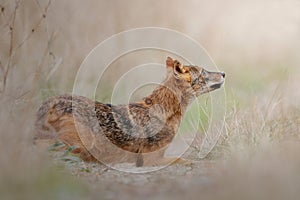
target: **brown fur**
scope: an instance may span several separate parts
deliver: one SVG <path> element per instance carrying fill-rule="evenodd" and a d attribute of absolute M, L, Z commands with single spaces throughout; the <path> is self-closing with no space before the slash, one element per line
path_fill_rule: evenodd
<path fill-rule="evenodd" d="M 200 67 L 194 66 L 184 66 L 178 61 L 168 57 L 166 62 L 167 70 L 167 75 L 166 80 L 147 97 L 140 102 L 134 103 L 127 105 L 113 105 L 100 103 L 81 96 L 58 96 L 50 98 L 42 104 L 37 114 L 37 119 L 36 123 L 38 139 L 50 137 L 63 142 L 70 146 L 76 146 L 78 147 L 74 153 L 79 153 L 84 160 L 98 160 L 109 163 L 118 162 L 136 162 L 137 166 L 147 165 L 166 164 L 171 161 L 182 162 L 181 159 L 164 157 L 164 152 L 175 136 L 188 105 L 199 95 L 211 91 L 220 87 L 223 83 L 225 74 L 217 72 L 209 72 Z"/>

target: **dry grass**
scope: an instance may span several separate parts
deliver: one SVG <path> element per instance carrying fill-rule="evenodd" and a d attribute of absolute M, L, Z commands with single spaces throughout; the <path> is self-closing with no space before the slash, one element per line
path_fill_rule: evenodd
<path fill-rule="evenodd" d="M 66 1 L 28 0 L 0 1 L 0 126 L 0 199 L 74 199 L 78 198 L 135 199 L 180 199 L 184 198 L 223 199 L 299 199 L 300 195 L 299 173 L 300 169 L 299 145 L 300 123 L 299 60 L 296 56 L 300 49 L 299 25 L 300 17 L 298 10 L 299 2 L 290 0 L 284 2 L 274 1 L 263 2 L 257 1 L 232 1 L 221 6 L 219 1 L 189 1 L 185 3 L 178 1 L 167 1 L 156 7 L 145 1 L 122 2 L 90 1 L 90 4 L 75 0 L 70 3 Z M 70 92 L 77 69 L 86 54 L 99 42 L 114 33 L 137 26 L 161 26 L 175 29 L 187 33 L 204 45 L 227 74 L 226 90 L 227 98 L 226 129 L 216 147 L 207 158 L 190 166 L 174 166 L 152 173 L 135 175 L 118 172 L 96 164 L 87 164 L 77 160 L 61 161 L 57 156 L 36 148 L 32 143 L 35 112 L 39 104 L 45 97 L 60 93 Z M 146 56 L 142 53 L 128 56 L 128 60 L 114 63 L 112 67 L 118 67 L 122 62 L 129 66 L 145 60 L 160 62 L 164 55 L 148 51 Z M 105 94 L 99 94 L 99 98 L 105 99 Z M 157 13 L 153 19 L 151 11 Z M 137 13 L 141 16 L 136 20 Z M 138 62 L 134 59 L 139 55 Z M 284 7 L 287 12 L 281 12 Z"/>

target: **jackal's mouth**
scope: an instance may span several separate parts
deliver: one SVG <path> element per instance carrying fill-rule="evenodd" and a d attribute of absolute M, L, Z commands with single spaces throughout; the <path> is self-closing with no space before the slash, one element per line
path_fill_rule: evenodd
<path fill-rule="evenodd" d="M 214 84 L 209 87 L 210 88 L 213 90 L 218 89 L 223 85 L 224 81 L 223 81 L 220 83 Z"/>
<path fill-rule="evenodd" d="M 221 78 L 221 80 L 217 82 L 210 82 L 206 83 L 206 85 L 209 89 L 211 91 L 217 89 L 219 89 L 223 84 L 225 80 L 224 78 Z"/>

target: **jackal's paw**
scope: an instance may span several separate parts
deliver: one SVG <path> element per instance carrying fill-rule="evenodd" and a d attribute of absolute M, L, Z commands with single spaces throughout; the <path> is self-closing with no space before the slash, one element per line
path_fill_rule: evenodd
<path fill-rule="evenodd" d="M 188 166 L 190 166 L 194 163 L 193 162 L 192 160 L 188 160 L 183 158 L 178 158 L 172 163 L 175 164 L 180 164 Z"/>

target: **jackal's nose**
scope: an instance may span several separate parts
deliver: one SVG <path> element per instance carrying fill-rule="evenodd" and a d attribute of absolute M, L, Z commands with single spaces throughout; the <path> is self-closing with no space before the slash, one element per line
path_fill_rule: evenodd
<path fill-rule="evenodd" d="M 221 72 L 222 77 L 225 78 L 225 73 L 223 72 Z"/>

